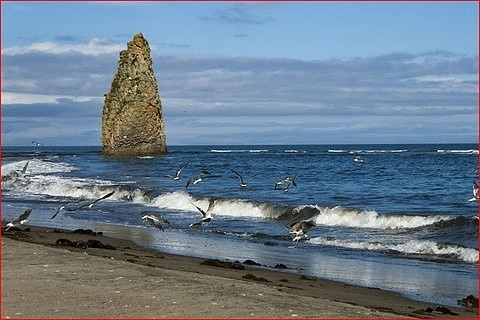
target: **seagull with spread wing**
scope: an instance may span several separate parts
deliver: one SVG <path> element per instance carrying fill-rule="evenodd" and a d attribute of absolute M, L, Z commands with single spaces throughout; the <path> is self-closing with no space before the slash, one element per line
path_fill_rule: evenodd
<path fill-rule="evenodd" d="M 212 213 L 214 205 L 214 200 L 215 199 L 211 198 L 209 200 L 209 205 L 207 209 L 207 211 L 205 211 L 201 208 L 192 203 L 202 215 L 202 219 L 200 221 L 190 224 L 189 227 L 196 227 L 209 223 L 212 219 Z"/>

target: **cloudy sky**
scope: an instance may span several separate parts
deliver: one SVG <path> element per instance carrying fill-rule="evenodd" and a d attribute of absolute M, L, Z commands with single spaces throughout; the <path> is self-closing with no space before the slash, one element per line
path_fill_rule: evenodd
<path fill-rule="evenodd" d="M 478 132 L 478 2 L 379 2 L 219 2 L 2 2 L 2 142 L 4 146 L 29 145 L 34 139 L 48 145 L 100 145 L 103 100 L 114 76 L 120 52 L 137 32 L 141 32 L 149 42 L 165 118 L 168 145 L 220 144 L 340 144 L 375 143 L 477 143 Z"/>

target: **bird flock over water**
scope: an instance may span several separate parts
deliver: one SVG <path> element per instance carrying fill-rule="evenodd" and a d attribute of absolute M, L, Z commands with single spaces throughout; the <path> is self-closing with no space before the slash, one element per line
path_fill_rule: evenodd
<path fill-rule="evenodd" d="M 63 204 L 57 208 L 51 218 L 52 220 L 60 213 L 78 211 L 87 208 L 91 209 L 100 201 L 110 198 L 116 191 L 111 191 L 93 200 L 89 199 L 81 198 L 75 201 L 68 202 Z M 315 222 L 311 219 L 293 221 L 285 226 L 292 238 L 293 243 L 310 239 L 308 235 L 309 230 L 315 226 Z M 192 206 L 196 209 L 201 216 L 200 220 L 192 222 L 188 227 L 195 228 L 206 225 L 213 220 L 212 212 L 215 205 L 215 198 L 208 198 L 208 207 L 204 209 L 192 202 Z M 144 223 L 148 223 L 162 231 L 166 228 L 170 226 L 170 222 L 163 216 L 155 212 L 141 211 L 141 218 Z M 291 187 L 297 187 L 296 176 L 287 176 L 276 180 L 273 189 L 288 192 Z M 13 228 L 19 228 L 28 222 L 32 209 L 28 208 L 20 216 L 9 222 L 3 227 L 3 231 L 7 231 Z M 206 170 L 201 170 L 199 174 L 189 178 L 185 186 L 185 189 L 192 185 L 197 185 L 211 174 Z M 244 178 L 237 170 L 229 169 L 239 179 L 239 186 L 243 189 L 248 188 L 248 182 L 258 174 Z M 186 162 L 179 166 L 174 175 L 167 175 L 167 177 L 174 181 L 180 181 L 181 173 L 190 162 Z M 479 182 L 474 181 L 472 188 L 473 197 L 467 200 L 469 202 L 480 201 L 479 186 Z M 22 168 L 13 172 L 14 177 L 29 177 L 28 169 L 29 161 L 27 161 Z M 357 162 L 364 162 L 357 153 L 354 159 Z"/>

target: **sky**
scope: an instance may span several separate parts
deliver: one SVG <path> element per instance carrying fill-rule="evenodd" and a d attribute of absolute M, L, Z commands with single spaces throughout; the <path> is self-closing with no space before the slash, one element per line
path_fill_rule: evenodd
<path fill-rule="evenodd" d="M 34 140 L 50 146 L 101 146 L 101 122 L 104 99 L 114 77 L 120 53 L 135 34 L 141 32 L 149 43 L 165 120 L 167 145 L 331 144 L 478 143 L 478 5 L 477 1 L 427 2 L 264 2 L 260 1 L 184 2 L 131 2 L 127 1 L 101 2 L 33 2 L 1 1 L 1 52 L 2 56 L 1 85 L 1 142 L 3 146 L 27 146 Z"/>

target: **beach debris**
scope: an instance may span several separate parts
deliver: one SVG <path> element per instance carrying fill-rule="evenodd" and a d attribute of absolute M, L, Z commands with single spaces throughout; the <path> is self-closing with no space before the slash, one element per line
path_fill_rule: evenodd
<path fill-rule="evenodd" d="M 103 243 L 101 241 L 94 239 L 90 239 L 86 241 L 80 240 L 75 241 L 68 239 L 64 238 L 60 238 L 56 240 L 55 245 L 59 246 L 63 246 L 79 248 L 83 249 L 92 248 L 97 248 L 111 250 L 116 250 L 116 247 L 112 245 Z"/>
<path fill-rule="evenodd" d="M 248 259 L 243 262 L 244 265 L 248 265 L 261 266 L 261 264 L 254 261 L 255 260 Z"/>
<path fill-rule="evenodd" d="M 270 282 L 267 279 L 262 277 L 258 277 L 253 274 L 249 273 L 242 276 L 243 279 L 251 280 L 261 282 Z"/>
<path fill-rule="evenodd" d="M 314 277 L 303 275 L 301 275 L 300 277 L 300 281 L 301 280 L 316 281 L 317 279 Z"/>
<path fill-rule="evenodd" d="M 204 265 L 205 265 L 217 267 L 233 269 L 239 270 L 243 270 L 246 268 L 238 261 L 232 262 L 226 261 L 222 261 L 218 259 L 206 259 L 199 264 Z"/>
<path fill-rule="evenodd" d="M 96 236 L 102 236 L 103 234 L 103 232 L 94 232 L 93 230 L 89 229 L 76 229 L 71 233 L 76 234 L 80 234 Z"/>
<path fill-rule="evenodd" d="M 17 218 L 6 224 L 5 229 L 5 231 L 7 231 L 14 227 L 17 228 L 28 222 L 28 219 L 33 209 L 29 208 Z"/>
<path fill-rule="evenodd" d="M 452 311 L 448 308 L 443 306 L 437 306 L 435 309 L 431 307 L 427 307 L 426 309 L 418 310 L 420 311 L 416 313 L 427 313 L 432 314 L 451 315 L 457 315 L 459 314 Z"/>
<path fill-rule="evenodd" d="M 472 295 L 468 295 L 467 297 L 460 300 L 457 300 L 457 304 L 468 308 L 478 308 L 479 306 L 479 298 Z"/>

